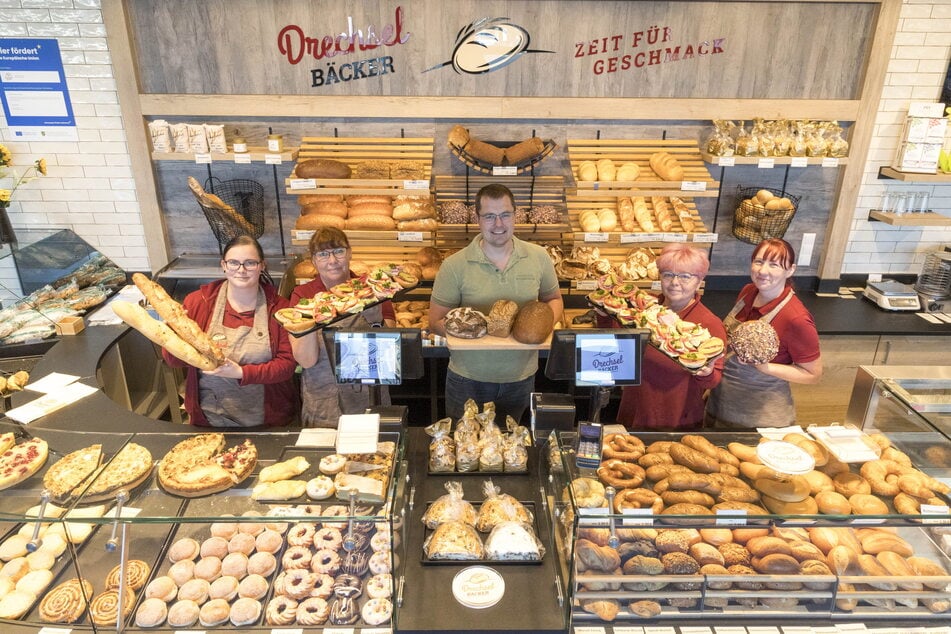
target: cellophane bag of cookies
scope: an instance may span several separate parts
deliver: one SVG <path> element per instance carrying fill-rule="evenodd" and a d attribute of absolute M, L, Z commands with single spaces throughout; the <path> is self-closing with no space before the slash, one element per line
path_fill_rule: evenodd
<path fill-rule="evenodd" d="M 444 418 L 425 428 L 426 433 L 432 437 L 429 448 L 429 471 L 435 473 L 455 471 L 456 461 L 455 443 L 451 434 L 451 418 Z"/>
<path fill-rule="evenodd" d="M 517 471 L 522 472 L 527 470 L 528 455 L 527 448 L 531 443 L 531 436 L 528 428 L 520 425 L 510 416 L 506 416 L 506 426 L 509 433 L 504 436 L 503 443 L 503 465 L 504 471 Z"/>
<path fill-rule="evenodd" d="M 178 123 L 169 125 L 169 129 L 173 142 L 174 152 L 189 153 L 192 151 L 189 139 L 188 129 L 188 125 L 184 123 Z"/>
<path fill-rule="evenodd" d="M 479 471 L 503 471 L 504 466 L 503 455 L 503 444 L 501 435 L 480 440 Z"/>
<path fill-rule="evenodd" d="M 737 156 L 754 156 L 758 154 L 758 145 L 755 140 L 746 129 L 745 122 L 741 121 L 736 133 L 735 152 Z"/>
<path fill-rule="evenodd" d="M 531 524 L 534 520 L 532 513 L 519 501 L 509 494 L 501 493 L 500 489 L 490 479 L 486 479 L 483 488 L 485 499 L 479 510 L 475 525 L 476 529 L 482 532 L 489 532 L 497 525 L 507 521 L 525 522 Z"/>
<path fill-rule="evenodd" d="M 838 158 L 843 158 L 847 157 L 849 149 L 849 143 L 843 137 L 843 130 L 836 121 L 828 123 L 828 137 L 826 143 L 826 156 Z"/>
<path fill-rule="evenodd" d="M 446 493 L 435 500 L 424 513 L 422 521 L 426 527 L 433 529 L 440 524 L 449 521 L 461 521 L 471 526 L 475 525 L 477 514 L 472 504 L 464 499 L 464 491 L 461 483 L 457 481 L 445 482 Z"/>
<path fill-rule="evenodd" d="M 456 455 L 456 469 L 460 472 L 473 472 L 479 470 L 479 462 L 481 450 L 477 434 L 468 433 L 470 434 L 461 435 L 457 433 L 455 437 Z"/>

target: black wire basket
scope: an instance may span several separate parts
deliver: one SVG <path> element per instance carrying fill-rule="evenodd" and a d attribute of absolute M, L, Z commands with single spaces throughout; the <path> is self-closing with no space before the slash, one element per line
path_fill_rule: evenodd
<path fill-rule="evenodd" d="M 215 195 L 232 208 L 233 212 L 198 201 L 221 248 L 239 235 L 249 235 L 257 239 L 263 234 L 265 226 L 264 217 L 264 189 L 262 185 L 253 180 L 241 179 L 223 181 L 213 178 L 205 182 L 205 191 Z"/>
<path fill-rule="evenodd" d="M 737 187 L 737 194 L 738 205 L 733 218 L 732 233 L 739 240 L 755 245 L 765 239 L 774 238 L 782 238 L 786 232 L 797 210 L 800 197 L 783 191 L 770 188 L 744 187 Z M 762 190 L 770 191 L 776 199 L 787 199 L 792 204 L 779 209 L 771 209 L 760 203 L 756 197 L 757 193 Z"/>

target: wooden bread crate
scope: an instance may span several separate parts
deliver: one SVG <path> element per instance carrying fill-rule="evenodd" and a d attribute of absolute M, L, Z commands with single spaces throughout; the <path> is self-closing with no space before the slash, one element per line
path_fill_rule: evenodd
<path fill-rule="evenodd" d="M 434 139 L 421 137 L 416 138 L 314 137 L 304 137 L 298 152 L 298 161 L 313 159 L 331 159 L 347 164 L 353 171 L 362 163 L 369 161 L 399 162 L 404 161 L 421 162 L 424 166 L 424 177 L 415 181 L 392 179 L 315 179 L 316 188 L 301 188 L 294 182 L 299 180 L 294 171 L 286 181 L 286 192 L 291 195 L 314 194 L 362 194 L 371 195 L 378 194 L 418 196 L 428 194 L 431 188 L 429 183 L 432 176 L 432 167 Z"/>
<path fill-rule="evenodd" d="M 616 193 L 609 197 L 602 195 L 595 195 L 588 191 L 579 191 L 578 195 L 569 195 L 567 201 L 568 213 L 572 234 L 567 238 L 571 242 L 597 242 L 635 246 L 639 243 L 694 242 L 696 237 L 701 238 L 701 242 L 709 244 L 709 238 L 706 227 L 692 199 L 687 197 L 682 199 L 689 209 L 695 226 L 692 232 L 686 232 L 679 217 L 673 214 L 673 228 L 668 232 L 657 231 L 649 233 L 639 229 L 632 232 L 624 232 L 620 226 L 620 215 L 618 211 L 618 197 L 628 197 Z M 582 230 L 579 219 L 581 212 L 589 210 L 609 209 L 618 216 L 618 227 L 613 231 L 600 233 L 587 234 Z M 656 216 L 650 194 L 644 197 L 652 218 L 656 223 Z"/>
<path fill-rule="evenodd" d="M 595 139 L 588 140 L 568 139 L 568 157 L 578 192 L 598 196 L 616 196 L 622 191 L 629 195 L 649 195 L 707 197 L 717 197 L 720 183 L 712 178 L 705 164 L 696 141 L 686 140 L 617 140 Z M 640 169 L 640 177 L 635 181 L 580 181 L 578 175 L 578 167 L 584 161 L 596 161 L 610 158 L 618 168 L 625 162 L 635 162 Z M 684 170 L 684 181 L 666 181 L 657 176 L 650 167 L 650 157 L 656 152 L 668 152 L 676 158 Z"/>

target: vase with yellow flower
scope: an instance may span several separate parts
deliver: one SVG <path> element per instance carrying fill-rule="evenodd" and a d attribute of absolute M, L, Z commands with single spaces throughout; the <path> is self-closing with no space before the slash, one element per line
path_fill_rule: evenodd
<path fill-rule="evenodd" d="M 13 165 L 13 154 L 6 145 L 0 143 L 0 244 L 16 244 L 16 237 L 9 219 L 7 211 L 18 188 L 39 177 L 47 174 L 47 167 L 45 158 L 37 159 L 20 174 Z"/>

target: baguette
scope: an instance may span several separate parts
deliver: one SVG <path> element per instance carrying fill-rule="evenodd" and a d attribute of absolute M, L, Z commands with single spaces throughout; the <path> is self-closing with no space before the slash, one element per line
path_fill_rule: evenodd
<path fill-rule="evenodd" d="M 470 138 L 464 149 L 467 154 L 476 159 L 494 166 L 500 166 L 504 164 L 505 153 L 503 149 L 491 144 L 476 139 Z"/>
<path fill-rule="evenodd" d="M 396 230 L 396 223 L 393 218 L 387 215 L 363 215 L 356 217 L 352 217 L 346 220 L 346 229 L 355 230 L 363 229 L 374 230 Z"/>
<path fill-rule="evenodd" d="M 301 215 L 297 220 L 295 226 L 295 230 L 316 230 L 325 227 L 333 227 L 341 230 L 345 228 L 346 222 L 344 218 L 335 215 L 317 214 Z"/>
<path fill-rule="evenodd" d="M 674 208 L 674 210 L 679 219 L 684 231 L 689 233 L 694 231 L 696 227 L 695 222 L 686 203 L 680 197 L 671 197 L 670 201 Z"/>
<path fill-rule="evenodd" d="M 631 198 L 627 197 L 620 197 L 617 202 L 619 219 L 621 227 L 624 232 L 634 232 L 638 228 L 634 213 L 634 207 Z"/>
<path fill-rule="evenodd" d="M 134 273 L 131 279 L 163 320 L 178 336 L 195 349 L 217 367 L 224 363 L 224 356 L 220 348 L 212 342 L 210 336 L 201 329 L 195 321 L 188 317 L 182 306 L 168 295 L 164 288 L 149 279 L 141 273 Z"/>
<path fill-rule="evenodd" d="M 301 215 L 319 214 L 336 216 L 342 218 L 346 218 L 348 213 L 348 208 L 346 204 L 341 202 L 318 202 L 301 206 Z"/>
<path fill-rule="evenodd" d="M 659 177 L 663 180 L 672 181 L 682 181 L 684 178 L 684 172 L 682 167 L 675 157 L 667 152 L 657 152 L 652 154 L 649 160 L 650 167 L 655 173 Z"/>
<path fill-rule="evenodd" d="M 656 228 L 652 219 L 644 197 L 637 197 L 632 200 L 634 217 L 644 232 L 655 232 Z"/>
<path fill-rule="evenodd" d="M 663 232 L 669 232 L 673 227 L 673 213 L 667 201 L 664 197 L 652 197 L 652 201 L 654 212 L 658 225 Z"/>
<path fill-rule="evenodd" d="M 533 159 L 542 153 L 546 146 L 540 137 L 532 137 L 505 149 L 504 153 L 507 165 L 517 165 Z"/>
<path fill-rule="evenodd" d="M 192 346 L 187 343 L 165 324 L 151 317 L 146 310 L 137 304 L 119 300 L 115 300 L 110 305 L 115 313 L 127 324 L 170 353 L 177 358 L 191 365 L 203 370 L 212 370 L 219 366 L 201 354 Z"/>

